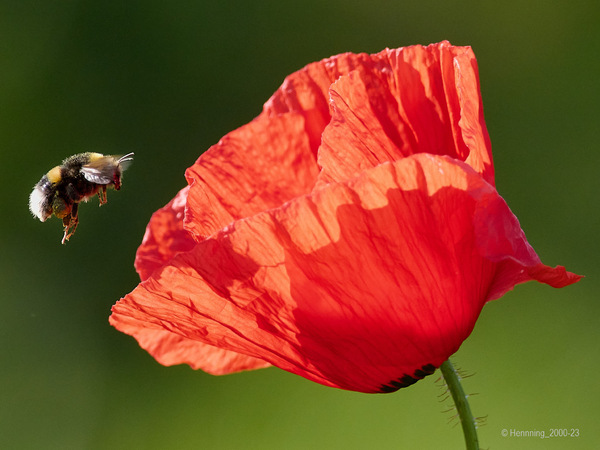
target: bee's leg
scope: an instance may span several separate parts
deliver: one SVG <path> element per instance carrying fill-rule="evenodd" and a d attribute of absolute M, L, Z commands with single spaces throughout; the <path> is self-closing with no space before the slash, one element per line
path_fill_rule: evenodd
<path fill-rule="evenodd" d="M 67 192 L 66 196 L 60 195 L 57 192 L 53 199 L 52 204 L 52 208 L 53 214 L 57 217 L 62 219 L 64 228 L 64 235 L 61 242 L 63 245 L 68 238 L 73 233 L 69 234 L 70 225 L 73 221 L 72 217 L 72 213 L 76 214 L 77 208 L 74 209 L 75 204 L 69 198 Z"/>
<path fill-rule="evenodd" d="M 64 231 L 64 235 L 61 243 L 63 244 L 75 233 L 78 223 L 78 203 L 74 203 L 71 210 L 71 213 L 67 215 L 63 218 Z"/>
<path fill-rule="evenodd" d="M 107 189 L 105 185 L 102 185 L 98 192 L 99 204 L 99 206 L 101 206 L 106 203 L 107 203 L 107 198 L 106 193 Z"/>
<path fill-rule="evenodd" d="M 68 233 L 70 226 L 70 222 L 71 218 L 70 214 L 63 217 L 64 234 L 60 244 L 64 245 L 66 240 L 72 235 Z"/>

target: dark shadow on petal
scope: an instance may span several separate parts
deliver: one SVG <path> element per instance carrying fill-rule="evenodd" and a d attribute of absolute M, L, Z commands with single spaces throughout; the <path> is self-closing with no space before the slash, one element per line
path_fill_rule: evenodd
<path fill-rule="evenodd" d="M 436 367 L 430 364 L 426 364 L 420 369 L 415 371 L 414 376 L 406 375 L 403 376 L 397 380 L 393 380 L 388 383 L 381 386 L 380 391 L 382 393 L 389 393 L 394 392 L 402 388 L 407 387 L 413 384 L 427 376 L 432 374 L 436 371 Z"/>
<path fill-rule="evenodd" d="M 493 277 L 493 264 L 485 261 L 478 249 L 473 225 L 476 203 L 469 193 L 455 188 L 443 188 L 430 197 L 421 190 L 404 191 L 393 189 L 387 191 L 388 206 L 367 210 L 359 205 L 344 205 L 337 208 L 336 217 L 339 233 L 334 242 L 306 255 L 289 247 L 285 263 L 290 278 L 292 298 L 297 305 L 293 313 L 295 323 L 300 332 L 296 337 L 302 353 L 317 371 L 343 388 L 368 392 L 395 390 L 409 385 L 429 374 L 459 348 L 471 332 L 485 301 L 488 286 Z"/>

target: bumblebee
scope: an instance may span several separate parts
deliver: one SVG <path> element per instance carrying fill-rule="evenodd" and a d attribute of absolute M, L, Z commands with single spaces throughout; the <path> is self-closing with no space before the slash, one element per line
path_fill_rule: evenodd
<path fill-rule="evenodd" d="M 62 165 L 52 168 L 34 187 L 29 199 L 29 209 L 33 215 L 43 222 L 53 215 L 63 220 L 64 233 L 61 243 L 64 244 L 75 232 L 79 221 L 78 212 L 79 202 L 88 200 L 97 194 L 101 206 L 107 202 L 106 191 L 109 186 L 119 191 L 122 181 L 122 172 L 133 159 L 134 152 L 123 156 L 111 156 L 98 153 L 87 152 L 71 156 L 63 161 Z"/>

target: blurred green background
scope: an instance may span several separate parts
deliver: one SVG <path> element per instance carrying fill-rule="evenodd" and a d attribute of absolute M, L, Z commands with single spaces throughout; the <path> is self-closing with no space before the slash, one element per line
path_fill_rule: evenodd
<path fill-rule="evenodd" d="M 449 40 L 455 44 L 472 45 L 478 58 L 486 117 L 493 145 L 498 189 L 519 218 L 530 242 L 546 264 L 563 266 L 588 278 L 561 291 L 530 282 L 485 307 L 474 331 L 454 358 L 457 365 L 476 375 L 464 381 L 475 415 L 488 417 L 480 432 L 481 445 L 491 449 L 593 449 L 600 447 L 599 323 L 599 190 L 600 7 L 596 1 L 381 1 L 184 1 L 1 0 L 0 5 L 0 191 L 3 219 L 0 223 L 0 447 L 8 449 L 333 449 L 464 448 L 460 426 L 437 396 L 443 392 L 433 376 L 395 394 L 367 395 L 326 388 L 275 368 L 215 378 L 184 366 L 161 367 L 132 339 L 107 325 L 111 305 L 137 285 L 133 259 L 151 213 L 169 200 L 185 183 L 183 170 L 227 132 L 251 120 L 287 75 L 308 63 L 342 52 L 376 52 L 384 48 Z M 55 218 L 44 224 L 31 218 L 27 206 L 29 191 L 44 173 L 67 156 L 82 151 L 137 154 L 119 193 L 109 192 L 109 204 L 99 209 L 95 200 L 82 208 L 79 231 L 65 247 L 60 244 L 61 224 Z M 501 429 L 548 430 L 554 428 L 579 429 L 579 438 L 501 437 Z"/>

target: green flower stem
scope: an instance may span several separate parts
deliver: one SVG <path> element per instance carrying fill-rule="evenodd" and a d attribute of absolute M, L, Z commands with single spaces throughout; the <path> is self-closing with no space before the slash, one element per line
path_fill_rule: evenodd
<path fill-rule="evenodd" d="M 460 418 L 465 440 L 467 450 L 479 450 L 479 446 L 475 420 L 472 414 L 465 394 L 460 382 L 460 377 L 451 362 L 447 360 L 440 367 L 445 381 L 451 394 Z"/>

